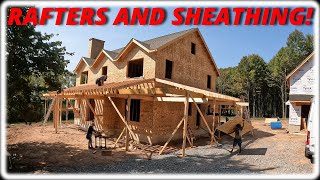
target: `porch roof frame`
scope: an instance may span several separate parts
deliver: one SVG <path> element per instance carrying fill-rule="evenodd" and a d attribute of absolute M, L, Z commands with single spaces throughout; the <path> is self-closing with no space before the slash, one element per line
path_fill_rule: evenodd
<path fill-rule="evenodd" d="M 85 97 L 92 98 L 117 97 L 122 98 L 128 99 L 126 98 L 133 96 L 149 97 L 149 100 L 157 100 L 157 97 L 179 97 L 181 98 L 186 97 L 187 93 L 196 98 L 201 98 L 209 100 L 214 100 L 222 102 L 240 102 L 242 101 L 238 98 L 206 90 L 193 87 L 162 79 L 156 78 L 151 79 L 142 79 L 130 80 L 118 83 L 109 83 L 104 86 L 88 85 L 72 87 L 73 88 L 64 89 L 60 94 L 56 91 L 50 92 L 42 95 L 45 97 L 75 98 Z M 160 88 L 154 86 L 157 84 L 160 84 L 165 86 Z"/>

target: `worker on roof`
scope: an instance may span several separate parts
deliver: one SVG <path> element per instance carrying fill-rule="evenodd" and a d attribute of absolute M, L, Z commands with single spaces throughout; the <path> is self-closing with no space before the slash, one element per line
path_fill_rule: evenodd
<path fill-rule="evenodd" d="M 96 84 L 99 86 L 103 86 L 105 80 L 106 81 L 107 80 L 107 76 L 106 75 L 102 75 L 102 76 L 96 79 Z"/>

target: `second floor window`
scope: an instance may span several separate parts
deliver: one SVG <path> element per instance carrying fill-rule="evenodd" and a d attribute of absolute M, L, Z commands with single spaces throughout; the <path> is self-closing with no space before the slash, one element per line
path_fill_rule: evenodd
<path fill-rule="evenodd" d="M 196 44 L 195 43 L 191 43 L 191 53 L 195 55 L 196 53 Z"/>
<path fill-rule="evenodd" d="M 172 70 L 173 62 L 169 60 L 166 60 L 165 74 L 165 78 L 172 79 Z"/>
<path fill-rule="evenodd" d="M 140 59 L 138 60 L 129 61 L 128 64 L 128 77 L 132 78 L 135 77 L 139 77 L 143 76 L 143 59 Z"/>
<path fill-rule="evenodd" d="M 209 74 L 207 77 L 207 88 L 211 89 L 211 76 Z"/>
<path fill-rule="evenodd" d="M 81 77 L 80 84 L 87 84 L 88 82 L 88 71 L 85 71 L 81 73 Z"/>
<path fill-rule="evenodd" d="M 102 68 L 102 75 L 106 75 L 107 77 L 108 68 L 109 67 L 105 66 L 103 67 Z"/>

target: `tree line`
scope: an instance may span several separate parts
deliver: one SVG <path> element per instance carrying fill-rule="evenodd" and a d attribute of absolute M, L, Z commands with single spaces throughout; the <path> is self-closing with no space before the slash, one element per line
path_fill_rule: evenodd
<path fill-rule="evenodd" d="M 302 31 L 295 30 L 289 34 L 286 44 L 282 47 L 278 51 L 268 63 L 262 57 L 257 54 L 253 54 L 242 57 L 238 65 L 234 67 L 222 68 L 220 70 L 221 75 L 217 80 L 217 92 L 235 97 L 239 97 L 249 103 L 250 113 L 251 117 L 287 117 L 288 113 L 288 108 L 285 104 L 288 99 L 289 87 L 286 80 L 286 76 L 296 67 L 309 55 L 313 52 L 313 35 L 307 34 L 305 35 Z"/>
<path fill-rule="evenodd" d="M 54 34 L 47 34 L 36 31 L 35 26 L 29 24 L 25 26 L 19 26 L 14 24 L 6 27 L 7 42 L 6 45 L 6 58 L 7 70 L 6 74 L 7 82 L 7 118 L 9 123 L 17 122 L 38 121 L 43 119 L 44 111 L 44 102 L 42 98 L 42 94 L 49 91 L 59 90 L 65 87 L 69 87 L 75 85 L 75 78 L 74 74 L 66 69 L 69 60 L 65 58 L 74 54 L 67 52 L 61 41 L 53 41 Z M 21 18 L 25 17 L 28 8 L 22 8 L 24 14 Z M 7 17 L 9 13 L 10 8 L 7 9 Z"/>

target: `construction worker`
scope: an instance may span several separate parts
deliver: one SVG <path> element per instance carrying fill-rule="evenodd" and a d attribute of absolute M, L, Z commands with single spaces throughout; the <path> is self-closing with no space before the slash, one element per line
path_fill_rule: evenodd
<path fill-rule="evenodd" d="M 88 140 L 88 149 L 93 149 L 92 140 L 92 135 L 94 131 L 95 133 L 94 127 L 95 125 L 93 121 L 92 124 L 89 126 L 86 137 Z"/>
<path fill-rule="evenodd" d="M 107 76 L 105 75 L 101 76 L 100 78 L 96 79 L 96 83 L 98 86 L 102 86 L 102 85 L 105 83 L 103 82 L 107 80 Z"/>
<path fill-rule="evenodd" d="M 242 148 L 241 150 L 242 138 L 241 131 L 243 130 L 244 124 L 244 118 L 243 120 L 243 124 L 242 126 L 239 124 L 236 125 L 234 129 L 235 135 L 233 142 L 233 146 L 230 152 L 231 154 L 233 151 L 233 150 L 237 144 L 239 147 L 239 153 L 241 153 Z"/>

